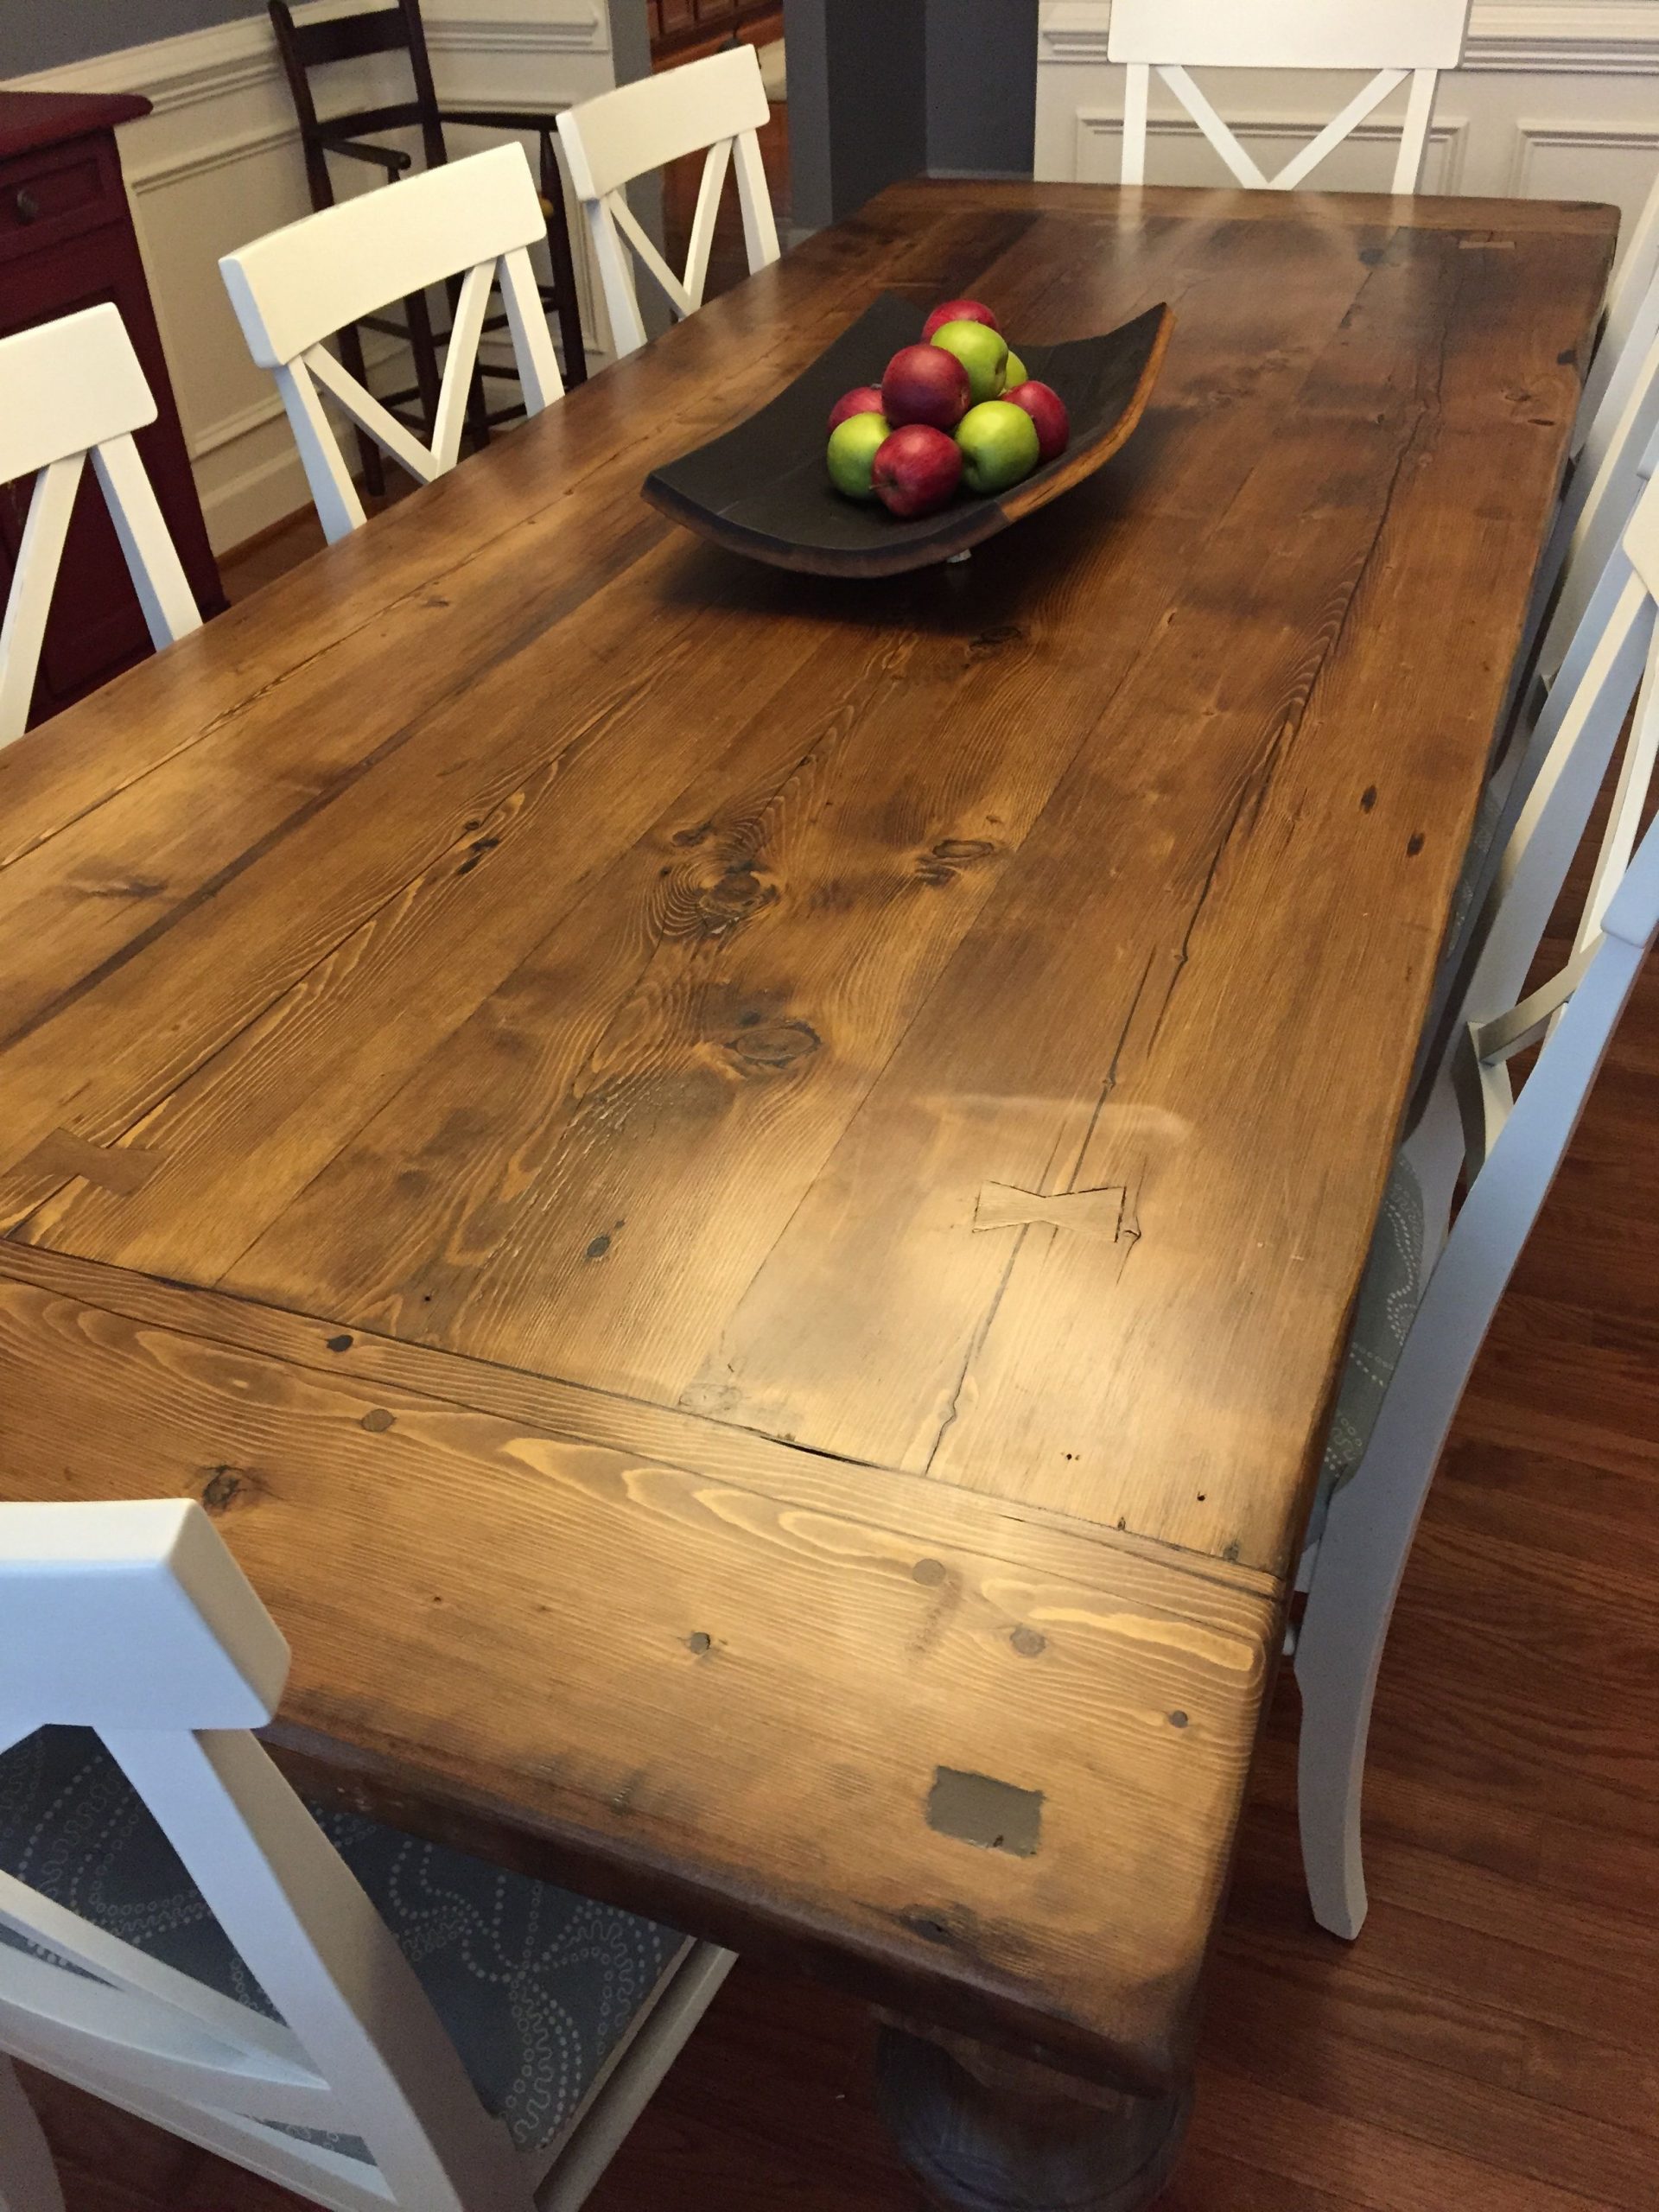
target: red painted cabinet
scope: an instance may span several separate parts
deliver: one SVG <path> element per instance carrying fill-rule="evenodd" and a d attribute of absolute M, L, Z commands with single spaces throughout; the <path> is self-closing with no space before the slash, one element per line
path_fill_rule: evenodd
<path fill-rule="evenodd" d="M 149 111 L 144 99 L 0 92 L 0 337 L 105 301 L 119 308 L 159 406 L 158 421 L 138 435 L 137 442 L 202 613 L 219 613 L 226 603 L 199 504 L 122 180 L 114 126 Z M 45 641 L 31 717 L 37 721 L 100 684 L 150 650 L 143 619 L 101 495 L 89 468 L 78 497 Z M 0 603 L 9 588 L 31 486 L 0 486 Z"/>

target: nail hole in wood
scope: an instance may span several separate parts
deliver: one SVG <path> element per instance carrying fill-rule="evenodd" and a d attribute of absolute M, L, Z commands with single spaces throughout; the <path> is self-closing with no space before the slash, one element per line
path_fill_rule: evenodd
<path fill-rule="evenodd" d="M 688 1636 L 685 1640 L 688 1649 L 696 1656 L 703 1656 L 709 1653 L 712 1647 L 712 1638 L 707 1632 L 696 1631 Z"/>
<path fill-rule="evenodd" d="M 1189 1717 L 1185 1711 L 1173 1710 L 1168 1715 L 1169 1724 L 1176 1729 L 1185 1729 L 1188 1725 Z"/>
<path fill-rule="evenodd" d="M 335 1353 L 342 1353 L 350 1350 L 354 1340 L 350 1334 L 341 1332 L 326 1339 L 326 1348 Z"/>

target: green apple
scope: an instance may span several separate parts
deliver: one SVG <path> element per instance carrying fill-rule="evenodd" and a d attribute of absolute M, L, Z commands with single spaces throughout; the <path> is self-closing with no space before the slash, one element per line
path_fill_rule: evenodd
<path fill-rule="evenodd" d="M 1039 461 L 1039 441 L 1036 425 L 1023 409 L 1007 401 L 994 399 L 971 407 L 954 433 L 963 456 L 963 480 L 970 493 L 992 495 L 1009 488 L 1031 474 Z"/>
<path fill-rule="evenodd" d="M 1028 373 L 1023 362 L 1011 348 L 1007 359 L 1003 391 L 1010 391 L 1028 380 Z"/>
<path fill-rule="evenodd" d="M 838 424 L 829 438 L 826 457 L 829 474 L 835 488 L 848 498 L 868 502 L 877 497 L 872 481 L 872 467 L 876 452 L 891 434 L 891 426 L 884 415 L 867 411 L 849 417 Z"/>
<path fill-rule="evenodd" d="M 930 342 L 955 355 L 968 373 L 972 404 L 994 399 L 1003 391 L 1009 348 L 1000 333 L 980 322 L 959 319 L 944 324 L 935 332 Z"/>

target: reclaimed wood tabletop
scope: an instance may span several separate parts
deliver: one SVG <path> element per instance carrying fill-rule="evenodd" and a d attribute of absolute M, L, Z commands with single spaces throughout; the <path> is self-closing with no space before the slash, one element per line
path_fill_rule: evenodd
<path fill-rule="evenodd" d="M 279 1739 L 302 1772 L 379 1811 L 842 1978 L 906 2012 L 1156 2093 L 1179 2077 L 1274 1657 L 1332 1383 L 1611 257 L 1612 211 L 1555 203 L 926 182 L 897 188 L 423 492 L 0 756 L 0 1495 L 32 1499 L 188 1493 L 204 1500 L 295 1647 Z M 1103 331 L 1168 301 L 1174 335 L 1141 429 L 1109 468 L 958 566 L 871 584 L 763 570 L 678 531 L 639 499 L 645 473 L 759 405 L 880 291 L 989 298 L 1018 344 Z"/>

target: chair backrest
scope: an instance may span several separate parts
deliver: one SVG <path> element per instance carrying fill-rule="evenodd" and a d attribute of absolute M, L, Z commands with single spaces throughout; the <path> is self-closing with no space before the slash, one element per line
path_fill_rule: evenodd
<path fill-rule="evenodd" d="M 200 613 L 131 434 L 156 419 L 156 406 L 118 312 L 113 305 L 102 304 L 0 340 L 0 483 L 35 476 L 25 528 L 0 631 L 0 745 L 12 741 L 25 727 L 55 581 L 85 462 L 91 455 L 154 642 L 159 648 L 200 626 Z"/>
<path fill-rule="evenodd" d="M 0 1505 L 0 1750 L 51 1724 L 92 1727 L 130 1782 L 280 2018 L 274 2020 L 127 1944 L 8 1872 L 0 1872 L 0 1923 L 33 1948 L 0 1947 L 0 2050 L 118 2098 L 346 2212 L 385 2212 L 389 2203 L 463 2212 L 486 2202 L 530 2212 L 529 2195 L 504 2131 L 488 2118 L 400 1948 L 314 1821 L 248 1730 L 273 1718 L 289 1667 L 285 1643 L 201 1508 L 191 1501 Z M 374 2166 L 315 2139 L 331 2136 L 365 2145 Z"/>
<path fill-rule="evenodd" d="M 323 132 L 338 138 L 419 124 L 428 167 L 440 165 L 446 158 L 445 141 L 418 0 L 400 0 L 355 12 L 296 21 L 289 0 L 267 0 L 269 15 L 299 123 L 315 206 L 332 206 L 334 198 L 322 140 Z M 413 96 L 409 100 L 319 115 L 312 74 L 337 64 L 389 53 L 406 54 L 413 82 Z"/>
<path fill-rule="evenodd" d="M 455 464 L 489 292 L 499 280 L 527 413 L 539 413 L 563 391 L 527 247 L 545 235 L 545 218 L 523 147 L 514 141 L 314 214 L 222 258 L 219 266 L 253 358 L 275 372 L 326 534 L 332 543 L 362 524 L 365 514 L 322 404 L 323 391 L 419 481 L 429 483 Z M 454 276 L 461 276 L 430 448 L 420 443 L 328 351 L 322 340 L 391 302 Z"/>
<path fill-rule="evenodd" d="M 721 195 L 728 167 L 734 166 L 750 270 L 776 261 L 779 249 L 757 133 L 768 118 L 769 108 L 757 53 L 744 44 L 618 88 L 559 114 L 558 124 L 574 189 L 582 204 L 603 285 L 617 356 L 634 351 L 645 342 L 632 270 L 623 241 L 658 284 L 677 316 L 689 315 L 702 304 Z M 707 152 L 683 275 L 674 274 L 628 206 L 625 187 L 639 175 L 706 148 Z"/>
<path fill-rule="evenodd" d="M 1391 189 L 1398 194 L 1416 190 L 1440 69 L 1456 67 L 1460 58 L 1470 0 L 1254 0 L 1249 6 L 1219 6 L 1215 0 L 1113 0 L 1108 41 L 1109 60 L 1127 65 L 1122 180 L 1126 185 L 1144 182 L 1149 77 L 1155 68 L 1240 184 L 1288 190 L 1303 181 L 1388 95 L 1411 79 Z M 1193 67 L 1371 71 L 1368 82 L 1342 111 L 1274 177 L 1267 176 L 1187 73 Z"/>
<path fill-rule="evenodd" d="M 1652 470 L 1659 434 L 1659 270 L 1655 270 L 1630 312 L 1621 351 L 1613 363 L 1580 442 L 1539 569 L 1533 603 L 1545 620 L 1535 664 L 1546 685 L 1574 682 L 1583 665 L 1568 660 L 1573 638 L 1586 638 L 1583 620 Z"/>
<path fill-rule="evenodd" d="M 1659 925 L 1659 830 L 1636 843 L 1659 758 L 1659 485 L 1646 490 L 1622 537 L 1610 583 L 1611 602 L 1570 697 L 1552 696 L 1514 817 L 1462 969 L 1456 1005 L 1426 1106 L 1404 1147 L 1423 1194 L 1431 1252 L 1439 1245 L 1460 1173 L 1468 1192 L 1432 1272 L 1382 1414 L 1401 1432 L 1376 1431 L 1370 1450 L 1389 1452 L 1410 1431 L 1420 1462 L 1433 1465 L 1487 1326 L 1568 1143 L 1621 1010 Z M 1565 964 L 1550 981 L 1526 991 L 1530 971 L 1623 735 L 1625 748 L 1586 903 Z M 1517 1098 L 1509 1074 L 1512 1058 L 1541 1039 L 1542 1048 Z"/>
<path fill-rule="evenodd" d="M 1639 350 L 1642 341 L 1637 328 L 1659 271 L 1659 180 L 1656 176 L 1636 226 L 1626 241 L 1608 292 L 1595 350 L 1585 383 L 1571 450 L 1576 457 L 1599 420 L 1608 428 L 1617 417 L 1605 412 L 1605 404 L 1614 374 L 1625 360 L 1634 337 Z"/>

